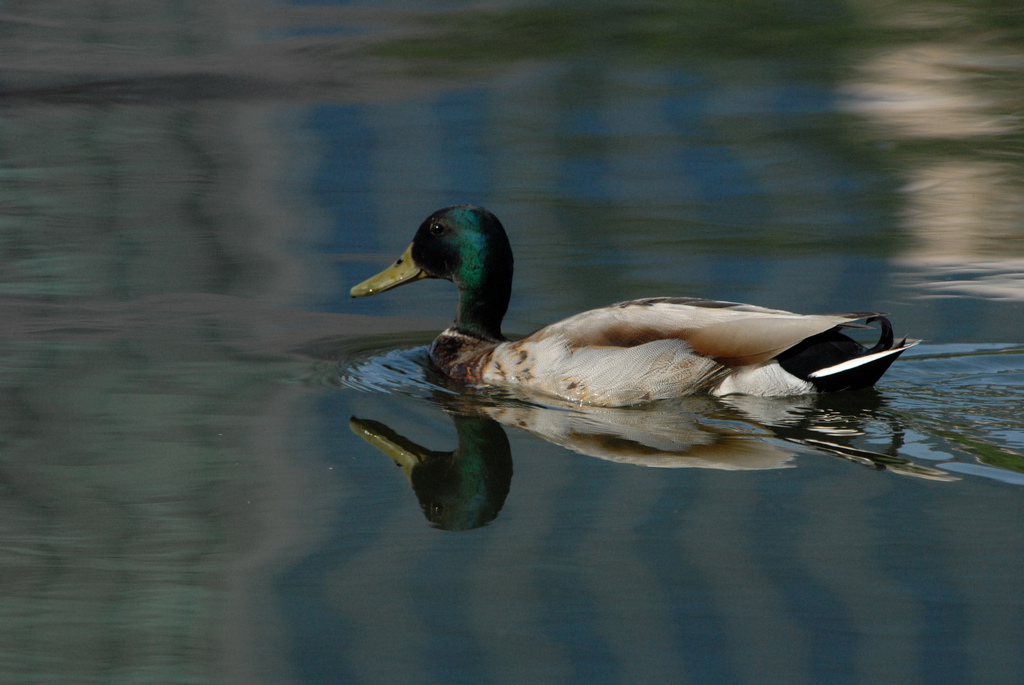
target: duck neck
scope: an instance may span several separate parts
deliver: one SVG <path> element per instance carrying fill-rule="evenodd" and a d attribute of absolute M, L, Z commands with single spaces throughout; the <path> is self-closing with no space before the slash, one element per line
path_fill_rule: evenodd
<path fill-rule="evenodd" d="M 501 263 L 483 265 L 463 276 L 457 284 L 459 291 L 459 302 L 454 327 L 457 331 L 486 340 L 501 341 L 505 340 L 501 332 L 501 324 L 510 300 L 512 277 L 512 266 Z"/>

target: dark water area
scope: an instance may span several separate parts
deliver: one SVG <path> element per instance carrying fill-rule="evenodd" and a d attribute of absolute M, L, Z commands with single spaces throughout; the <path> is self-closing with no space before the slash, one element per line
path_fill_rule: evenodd
<path fill-rule="evenodd" d="M 0 683 L 1015 683 L 1024 680 L 1024 156 L 1024 14 L 1012 3 L 541 3 L 193 3 L 4 3 L 0 8 Z M 695 397 L 613 410 L 455 386 L 427 366 L 424 346 L 450 321 L 457 297 L 450 283 L 427 281 L 373 298 L 350 299 L 348 289 L 396 259 L 430 211 L 462 201 L 488 206 L 504 221 L 515 253 L 516 278 L 505 330 L 521 334 L 585 309 L 649 295 L 710 297 L 803 312 L 886 310 L 898 334 L 920 338 L 873 390 L 800 398 Z"/>

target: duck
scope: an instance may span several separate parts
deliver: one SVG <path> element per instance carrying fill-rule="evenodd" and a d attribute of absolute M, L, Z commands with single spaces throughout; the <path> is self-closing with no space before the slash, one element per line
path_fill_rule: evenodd
<path fill-rule="evenodd" d="M 351 297 L 371 296 L 426 278 L 451 280 L 459 294 L 454 322 L 429 345 L 428 362 L 449 379 L 473 387 L 494 387 L 551 397 L 581 405 L 621 407 L 703 393 L 718 396 L 737 394 L 771 397 L 866 389 L 874 385 L 900 355 L 920 341 L 905 338 L 895 343 L 892 326 L 885 313 L 873 311 L 806 315 L 740 303 L 690 297 L 655 297 L 626 301 L 576 314 L 513 341 L 502 335 L 502 323 L 511 299 L 514 259 L 509 239 L 498 217 L 483 207 L 468 204 L 446 207 L 431 214 L 420 225 L 410 245 L 389 268 L 351 288 Z M 876 323 L 880 331 L 878 342 L 869 349 L 844 333 L 847 329 L 870 328 Z"/>

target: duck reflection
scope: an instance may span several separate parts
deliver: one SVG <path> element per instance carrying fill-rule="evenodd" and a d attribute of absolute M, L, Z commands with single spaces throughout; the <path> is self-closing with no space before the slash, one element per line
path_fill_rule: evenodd
<path fill-rule="evenodd" d="M 628 408 L 613 408 L 590 406 L 551 407 L 526 404 L 507 404 L 480 407 L 481 411 L 505 425 L 523 429 L 550 442 L 581 454 L 615 462 L 661 468 L 703 468 L 733 470 L 762 470 L 784 468 L 792 465 L 793 452 L 767 439 L 773 435 L 764 427 L 748 421 L 723 420 L 715 414 L 723 407 L 717 400 L 708 396 L 693 396 Z"/>
<path fill-rule="evenodd" d="M 511 451 L 503 425 L 523 429 L 552 443 L 581 454 L 615 462 L 660 468 L 698 468 L 742 471 L 793 468 L 797 451 L 825 454 L 867 467 L 936 480 L 957 480 L 949 473 L 917 464 L 897 455 L 903 443 L 904 428 L 895 416 L 885 411 L 882 399 L 875 390 L 832 397 L 766 398 L 731 396 L 723 398 L 695 397 L 625 409 L 581 406 L 552 407 L 516 402 L 483 403 L 467 397 L 445 399 L 442 406 L 455 425 L 459 447 L 449 452 L 432 450 L 400 435 L 380 421 L 351 417 L 351 429 L 402 467 L 429 522 L 444 530 L 466 530 L 486 525 L 497 517 L 509 492 L 513 471 Z M 871 430 L 871 449 L 859 444 Z"/>
<path fill-rule="evenodd" d="M 493 520 L 501 509 L 509 491 L 513 471 L 511 452 L 506 434 L 497 422 L 484 416 L 449 413 L 455 427 L 458 439 L 458 448 L 448 452 L 431 450 L 400 435 L 382 423 L 368 419 L 350 418 L 351 429 L 402 467 L 418 498 L 425 516 L 436 527 L 446 530 L 465 530 L 481 527 Z"/>

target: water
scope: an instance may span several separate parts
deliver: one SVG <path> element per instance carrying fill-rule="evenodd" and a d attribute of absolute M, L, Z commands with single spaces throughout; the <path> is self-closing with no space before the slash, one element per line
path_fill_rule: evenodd
<path fill-rule="evenodd" d="M 0 141 L 0 682 L 468 682 L 1004 683 L 1022 680 L 1024 632 L 1024 431 L 1019 414 L 1024 378 L 1021 124 L 1022 16 L 1013 6 L 929 2 L 903 7 L 798 2 L 768 11 L 747 3 L 677 4 L 396 3 L 391 6 L 217 3 L 54 4 L 3 5 Z M 586 308 L 649 295 L 706 296 L 801 311 L 888 310 L 897 331 L 926 341 L 903 356 L 874 391 L 782 400 L 687 398 L 646 407 L 596 410 L 452 385 L 426 367 L 424 348 L 455 310 L 452 286 L 427 281 L 373 298 L 350 300 L 348 289 L 397 257 L 428 212 L 456 201 L 491 207 L 509 228 L 517 274 L 506 330 L 520 334 Z"/>

